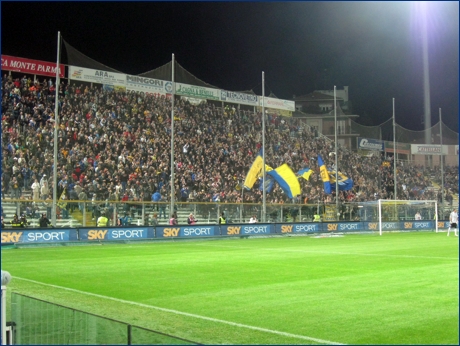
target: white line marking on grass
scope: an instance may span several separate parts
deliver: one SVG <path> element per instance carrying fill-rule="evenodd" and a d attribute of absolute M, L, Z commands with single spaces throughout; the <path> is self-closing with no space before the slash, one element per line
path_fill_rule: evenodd
<path fill-rule="evenodd" d="M 269 333 L 288 337 L 316 342 L 320 344 L 339 345 L 347 345 L 345 344 L 311 337 L 300 335 L 274 330 L 252 326 L 213 318 L 180 311 L 134 302 L 87 292 L 65 287 L 45 283 L 37 281 L 13 276 L 15 277 L 12 278 L 46 286 L 65 290 L 82 294 L 96 297 L 123 303 L 157 310 L 180 315 L 221 323 L 233 326 Z"/>
<path fill-rule="evenodd" d="M 257 249 L 270 251 L 289 252 L 297 252 L 317 254 L 345 255 L 362 256 L 386 257 L 407 258 L 433 259 L 453 260 L 458 261 L 460 258 L 448 257 L 426 256 L 406 255 L 377 254 L 373 253 L 349 253 L 345 252 L 323 251 L 299 250 L 294 249 L 266 248 L 259 248 Z M 254 249 L 253 247 L 233 246 L 229 246 L 214 244 L 198 243 L 194 245 L 202 246 L 219 247 L 227 248 L 244 249 Z"/>

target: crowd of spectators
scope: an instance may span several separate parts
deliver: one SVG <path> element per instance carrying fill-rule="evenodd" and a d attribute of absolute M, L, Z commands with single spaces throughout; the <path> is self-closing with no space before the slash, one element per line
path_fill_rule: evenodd
<path fill-rule="evenodd" d="M 85 200 L 95 204 L 99 201 L 152 201 L 152 194 L 159 193 L 154 201 L 170 201 L 171 101 L 164 96 L 145 95 L 137 92 L 108 91 L 99 86 L 68 84 L 63 80 L 58 87 L 59 111 L 57 170 L 57 195 L 68 200 Z M 263 197 L 258 183 L 249 191 L 241 192 L 241 187 L 249 168 L 262 145 L 262 114 L 249 109 L 245 110 L 210 102 L 194 105 L 178 97 L 175 102 L 174 182 L 177 201 L 221 202 L 236 203 L 244 202 L 259 203 Z M 53 80 L 34 81 L 26 77 L 14 79 L 9 75 L 3 75 L 2 83 L 2 198 L 20 198 L 26 189 L 32 191 L 34 198 L 51 199 L 53 192 L 53 174 L 55 87 Z M 327 166 L 334 169 L 334 143 L 305 126 L 300 119 L 266 114 L 266 163 L 274 168 L 286 162 L 295 173 L 306 166 L 314 171 L 308 182 L 301 179 L 302 194 L 293 202 L 310 203 L 335 203 L 335 194 L 325 195 L 316 156 L 320 153 Z M 354 189 L 338 193 L 341 202 L 368 201 L 380 198 L 394 199 L 393 158 L 380 155 L 363 157 L 341 148 L 338 153 L 339 170 L 354 180 Z M 400 164 L 397 168 L 398 199 L 440 199 L 429 187 L 430 180 L 420 167 Z M 292 203 L 277 184 L 267 196 L 267 203 Z M 448 171 L 445 182 L 458 191 L 458 167 Z M 74 209 L 82 205 L 71 204 Z"/>

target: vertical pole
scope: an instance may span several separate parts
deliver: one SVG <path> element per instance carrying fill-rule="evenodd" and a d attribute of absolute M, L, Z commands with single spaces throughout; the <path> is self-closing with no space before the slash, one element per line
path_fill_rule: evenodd
<path fill-rule="evenodd" d="M 436 200 L 435 202 L 435 215 L 434 219 L 435 225 L 435 232 L 438 233 L 438 206 L 437 208 L 438 204 Z"/>
<path fill-rule="evenodd" d="M 59 95 L 60 75 L 59 71 L 60 65 L 60 33 L 58 30 L 57 47 L 57 52 L 56 75 L 55 102 L 54 142 L 53 165 L 53 193 L 52 216 L 52 223 L 53 227 L 56 227 L 56 221 L 57 191 L 57 180 L 58 150 L 58 143 L 57 134 L 59 123 Z"/>
<path fill-rule="evenodd" d="M 265 154 L 266 150 L 265 145 L 265 113 L 264 100 L 265 96 L 264 77 L 264 72 L 262 72 L 262 156 L 263 160 L 262 169 L 262 181 L 263 199 L 262 218 L 262 222 L 266 223 L 266 199 L 265 178 Z"/>
<path fill-rule="evenodd" d="M 444 214 L 445 210 L 444 199 L 444 176 L 443 163 L 444 165 L 443 158 L 443 146 L 442 127 L 442 117 L 441 108 L 439 108 L 439 116 L 440 132 L 440 136 L 441 154 L 440 158 L 441 178 L 441 192 L 442 196 L 441 205 L 441 210 L 442 214 Z M 442 219 L 444 215 L 441 216 Z"/>
<path fill-rule="evenodd" d="M 5 345 L 7 344 L 6 335 L 6 299 L 7 287 L 3 285 L 1 287 L 1 330 L 2 334 L 1 345 Z"/>
<path fill-rule="evenodd" d="M 393 119 L 393 147 L 394 153 L 393 157 L 394 165 L 394 200 L 397 200 L 397 178 L 396 173 L 397 175 L 397 171 L 396 164 L 397 166 L 396 157 L 396 136 L 395 117 L 395 100 L 393 97 L 392 101 Z"/>
<path fill-rule="evenodd" d="M 338 151 L 337 140 L 338 142 L 337 135 L 337 110 L 336 108 L 337 104 L 336 97 L 336 86 L 334 86 L 334 109 L 335 129 L 335 177 L 336 183 L 335 181 L 336 193 L 336 218 L 338 221 L 340 216 L 339 209 L 339 197 L 338 178 Z"/>
<path fill-rule="evenodd" d="M 117 226 L 117 218 L 119 218 L 118 211 L 118 203 L 116 202 L 113 203 L 114 208 L 113 209 L 112 222 L 112 226 Z"/>
<path fill-rule="evenodd" d="M 426 6 L 422 6 L 422 20 L 421 24 L 422 26 L 421 30 L 422 38 L 422 53 L 423 63 L 424 103 L 424 117 L 425 139 L 425 144 L 431 144 L 431 113 L 430 90 L 429 67 L 428 45 L 427 24 L 427 12 L 428 10 Z M 432 155 L 428 155 L 428 161 L 430 168 L 432 163 Z"/>
<path fill-rule="evenodd" d="M 381 237 L 382 234 L 382 221 L 381 204 L 381 199 L 379 199 L 378 202 L 378 209 L 379 225 L 379 233 Z"/>
<path fill-rule="evenodd" d="M 240 185 L 242 186 L 241 191 L 242 189 L 242 197 L 240 211 L 240 223 L 244 222 L 243 221 L 242 217 L 243 213 L 244 203 L 244 184 Z"/>
<path fill-rule="evenodd" d="M 171 163 L 170 170 L 171 168 L 170 192 L 171 196 L 170 205 L 170 214 L 173 214 L 174 210 L 175 188 L 174 184 L 175 176 L 174 178 L 175 173 L 174 168 L 175 170 L 174 163 L 174 104 L 175 92 L 174 71 L 174 67 L 175 63 L 174 54 L 172 54 L 172 85 L 171 108 Z"/>
<path fill-rule="evenodd" d="M 142 223 L 143 225 L 147 225 L 145 223 L 145 202 L 143 202 L 142 205 L 142 213 L 141 211 Z"/>

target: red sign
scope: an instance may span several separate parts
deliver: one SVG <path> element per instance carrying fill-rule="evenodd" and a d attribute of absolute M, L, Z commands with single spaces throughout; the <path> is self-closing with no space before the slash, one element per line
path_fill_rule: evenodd
<path fill-rule="evenodd" d="M 6 70 L 46 76 L 52 77 L 56 77 L 56 63 L 47 62 L 38 60 L 33 60 L 24 58 L 1 55 L 2 65 L 2 70 Z M 60 63 L 59 73 L 60 77 L 64 77 L 64 65 Z"/>

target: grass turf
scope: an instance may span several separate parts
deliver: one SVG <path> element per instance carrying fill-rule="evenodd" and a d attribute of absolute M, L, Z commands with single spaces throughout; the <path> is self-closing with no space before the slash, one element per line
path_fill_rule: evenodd
<path fill-rule="evenodd" d="M 89 246 L 10 249 L 2 251 L 2 268 L 14 275 L 8 289 L 92 313 L 206 344 L 313 344 L 334 342 L 349 344 L 459 344 L 458 238 L 437 233 L 415 232 L 378 235 L 348 235 L 342 238 L 291 237 L 250 239 L 206 240 L 153 243 L 110 244 Z M 81 292 L 65 290 L 55 286 L 70 288 Z M 43 285 L 20 278 L 36 281 L 54 286 Z M 112 297 L 119 301 L 103 298 Z"/>

